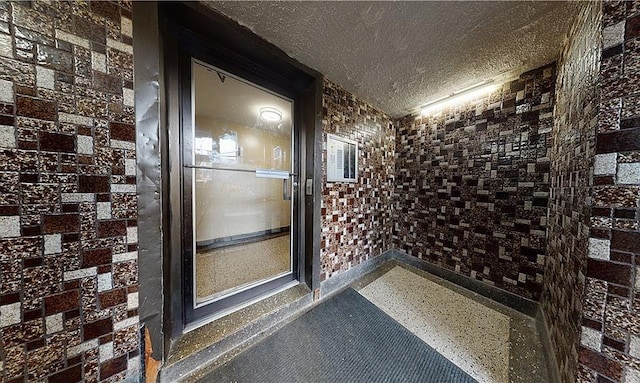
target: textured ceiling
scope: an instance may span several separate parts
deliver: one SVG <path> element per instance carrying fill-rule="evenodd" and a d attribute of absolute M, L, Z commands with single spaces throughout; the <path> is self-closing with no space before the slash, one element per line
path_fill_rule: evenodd
<path fill-rule="evenodd" d="M 556 59 L 560 52 L 563 38 L 578 7 L 575 2 L 466 2 L 353 2 L 231 1 L 227 2 L 207 2 L 209 6 L 237 21 L 280 48 L 292 57 L 322 73 L 331 80 L 394 117 L 406 115 L 417 107 L 445 95 L 508 71 L 533 69 Z"/>

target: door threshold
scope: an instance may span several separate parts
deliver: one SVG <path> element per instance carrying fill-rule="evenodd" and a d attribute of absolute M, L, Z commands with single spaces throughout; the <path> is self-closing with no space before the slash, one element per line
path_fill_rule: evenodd
<path fill-rule="evenodd" d="M 217 320 L 221 318 L 271 297 L 284 291 L 300 284 L 300 281 L 295 280 L 270 291 L 265 294 L 255 298 L 228 308 L 212 315 L 193 322 L 187 325 L 183 331 L 183 334 L 186 334 Z"/>
<path fill-rule="evenodd" d="M 242 304 L 193 324 L 184 331 L 182 335 L 173 341 L 165 363 L 160 370 L 159 382 L 175 382 L 183 379 L 231 350 L 236 349 L 250 341 L 258 335 L 274 327 L 284 319 L 292 316 L 310 306 L 313 302 L 313 294 L 306 284 L 295 281 L 279 288 L 271 291 L 267 295 Z"/>

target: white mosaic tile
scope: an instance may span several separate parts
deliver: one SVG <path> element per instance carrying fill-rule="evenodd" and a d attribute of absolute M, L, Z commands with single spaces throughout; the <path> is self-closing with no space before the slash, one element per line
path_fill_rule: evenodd
<path fill-rule="evenodd" d="M 632 357 L 640 358 L 640 337 L 633 335 L 630 336 L 629 351 L 629 355 L 634 356 Z"/>
<path fill-rule="evenodd" d="M 112 148 L 130 150 L 135 150 L 135 143 L 126 141 L 117 140 L 111 139 L 110 141 L 110 145 Z"/>
<path fill-rule="evenodd" d="M 135 94 L 134 90 L 126 88 L 123 88 L 123 104 L 126 106 L 134 106 L 135 102 Z"/>
<path fill-rule="evenodd" d="M 89 126 L 93 126 L 93 119 L 90 117 L 82 116 L 73 114 L 65 113 L 59 113 L 58 117 L 60 122 L 69 123 L 79 125 Z"/>
<path fill-rule="evenodd" d="M 92 339 L 92 340 L 82 343 L 72 347 L 68 348 L 67 353 L 67 358 L 71 358 L 82 353 L 91 349 L 97 348 L 99 346 L 98 339 Z"/>
<path fill-rule="evenodd" d="M 630 184 L 635 185 L 640 184 L 640 163 L 622 163 L 618 165 L 617 180 L 617 184 Z"/>
<path fill-rule="evenodd" d="M 95 194 L 91 193 L 61 193 L 61 200 L 63 203 L 84 202 L 93 202 L 95 199 Z"/>
<path fill-rule="evenodd" d="M 110 342 L 100 345 L 99 350 L 99 356 L 100 362 L 103 362 L 113 358 L 114 356 L 114 351 L 113 342 Z"/>
<path fill-rule="evenodd" d="M 588 327 L 583 326 L 582 329 L 581 340 L 581 344 L 586 347 L 590 348 L 597 351 L 600 351 L 602 344 L 602 333 L 598 331 Z"/>
<path fill-rule="evenodd" d="M 595 156 L 594 169 L 594 175 L 611 175 L 616 174 L 617 157 L 617 153 L 608 153 L 606 154 L 598 154 Z"/>
<path fill-rule="evenodd" d="M 637 370 L 630 367 L 627 367 L 625 373 L 624 383 L 640 383 L 640 370 Z"/>
<path fill-rule="evenodd" d="M 595 238 L 589 238 L 588 257 L 597 259 L 610 260 L 610 240 L 601 239 Z"/>
<path fill-rule="evenodd" d="M 17 302 L 11 304 L 0 306 L 0 327 L 4 327 L 19 323 L 20 323 L 21 319 L 21 302 Z"/>
<path fill-rule="evenodd" d="M 625 24 L 625 20 L 618 23 L 604 28 L 603 31 L 603 50 L 620 44 L 624 42 Z"/>
<path fill-rule="evenodd" d="M 136 191 L 136 185 L 132 184 L 111 184 L 111 192 L 114 193 L 135 193 Z"/>
<path fill-rule="evenodd" d="M 133 54 L 133 48 L 132 46 L 119 41 L 114 40 L 109 38 L 107 38 L 107 46 L 127 53 L 132 54 Z"/>
<path fill-rule="evenodd" d="M 138 238 L 137 227 L 133 226 L 135 227 L 127 227 L 127 243 L 130 244 L 136 243 L 138 242 Z"/>
<path fill-rule="evenodd" d="M 139 317 L 137 316 L 133 316 L 135 317 L 131 317 L 119 322 L 116 322 L 113 327 L 113 330 L 116 331 L 123 329 L 130 326 L 137 325 L 139 322 Z"/>
<path fill-rule="evenodd" d="M 97 208 L 96 206 L 97 214 L 97 219 L 103 220 L 104 219 L 110 219 L 112 218 L 112 214 L 111 203 L 109 202 L 97 202 Z"/>
<path fill-rule="evenodd" d="M 509 346 L 510 318 L 500 313 L 400 267 L 396 267 L 360 290 L 362 295 L 471 376 L 481 383 L 507 383 L 509 379 Z"/>
<path fill-rule="evenodd" d="M 51 69 L 40 66 L 36 66 L 36 83 L 39 88 L 51 89 L 51 90 L 55 89 L 55 71 Z"/>
<path fill-rule="evenodd" d="M 99 53 L 95 52 L 92 52 L 91 58 L 92 62 L 92 68 L 93 70 L 105 73 L 107 72 L 106 55 L 104 54 Z"/>
<path fill-rule="evenodd" d="M 128 361 L 128 367 L 127 369 L 130 373 L 139 371 L 141 365 L 141 361 L 140 356 L 135 356 L 137 357 L 130 358 Z"/>
<path fill-rule="evenodd" d="M 126 159 L 125 162 L 125 175 L 129 175 L 133 176 L 136 175 L 136 160 L 134 159 Z"/>
<path fill-rule="evenodd" d="M 133 29 L 132 24 L 132 20 L 128 18 L 122 16 L 121 21 L 121 33 L 126 36 L 132 37 Z"/>
<path fill-rule="evenodd" d="M 15 128 L 10 126 L 0 126 L 0 147 L 5 148 L 15 148 L 16 146 L 15 132 Z"/>
<path fill-rule="evenodd" d="M 83 269 L 64 272 L 64 281 L 68 281 L 87 277 L 96 276 L 97 274 L 97 268 L 95 267 L 90 267 L 92 268 L 87 268 Z"/>
<path fill-rule="evenodd" d="M 61 234 L 54 234 L 50 235 L 44 235 L 44 253 L 45 255 L 61 253 L 62 249 L 61 240 Z"/>
<path fill-rule="evenodd" d="M 86 136 L 81 135 L 77 136 L 77 148 L 78 154 L 93 155 L 94 153 L 94 142 L 93 137 L 89 136 Z"/>
<path fill-rule="evenodd" d="M 45 324 L 46 332 L 47 334 L 51 334 L 62 331 L 64 329 L 63 324 L 63 315 L 64 314 L 60 313 L 58 314 L 50 315 L 45 318 Z"/>
<path fill-rule="evenodd" d="M 13 82 L 11 81 L 4 80 L 0 80 L 0 102 L 5 103 L 13 104 L 14 102 L 14 97 Z"/>
<path fill-rule="evenodd" d="M 56 30 L 56 38 L 85 48 L 90 50 L 90 44 L 89 40 L 60 30 Z"/>
<path fill-rule="evenodd" d="M 139 304 L 139 297 L 138 292 L 134 292 L 136 293 L 131 293 L 127 295 L 127 310 L 132 310 L 138 308 Z"/>
<path fill-rule="evenodd" d="M 137 260 L 138 255 L 137 251 L 133 251 L 135 252 L 131 252 L 116 254 L 113 255 L 113 262 L 120 262 L 132 260 Z"/>
<path fill-rule="evenodd" d="M 3 33 L 0 33 L 0 56 L 3 56 L 12 58 L 14 57 L 13 50 L 12 40 L 10 35 L 7 35 Z"/>
<path fill-rule="evenodd" d="M 20 216 L 0 216 L 0 238 L 15 237 L 20 237 Z"/>
<path fill-rule="evenodd" d="M 112 274 L 110 273 L 104 273 L 102 274 L 98 274 L 97 277 L 97 286 L 98 292 L 101 292 L 111 290 L 113 287 L 112 278 Z"/>

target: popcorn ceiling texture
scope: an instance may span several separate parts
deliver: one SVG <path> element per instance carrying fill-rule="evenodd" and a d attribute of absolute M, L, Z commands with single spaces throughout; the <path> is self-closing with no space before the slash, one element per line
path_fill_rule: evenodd
<path fill-rule="evenodd" d="M 249 28 L 299 61 L 317 70 L 355 95 L 396 118 L 404 116 L 416 107 L 487 78 L 515 69 L 531 70 L 556 60 L 576 7 L 573 2 L 511 1 L 501 2 L 443 1 L 373 2 L 348 1 L 344 2 L 326 1 L 315 2 L 293 1 L 207 1 L 206 4 Z"/>
<path fill-rule="evenodd" d="M 393 236 L 396 247 L 409 254 L 536 301 L 541 294 L 546 246 L 546 226 L 549 180 L 548 147 L 553 118 L 555 63 L 524 74 L 490 95 L 447 108 L 440 115 L 423 117 L 408 116 L 396 122 L 396 183 Z"/>
<path fill-rule="evenodd" d="M 2 278 L 0 282 L 0 380 L 7 382 L 112 382 L 125 380 L 138 381 L 140 363 L 138 314 L 136 177 L 131 7 L 129 2 L 34 2 L 0 2 L 0 266 Z"/>
<path fill-rule="evenodd" d="M 394 180 L 394 144 L 395 132 L 390 117 L 357 98 L 334 83 L 325 80 L 323 98 L 323 159 L 321 215 L 322 219 L 321 250 L 321 281 L 381 254 L 392 247 L 392 200 Z M 358 142 L 358 178 L 356 183 L 326 183 L 326 134 L 332 134 Z"/>

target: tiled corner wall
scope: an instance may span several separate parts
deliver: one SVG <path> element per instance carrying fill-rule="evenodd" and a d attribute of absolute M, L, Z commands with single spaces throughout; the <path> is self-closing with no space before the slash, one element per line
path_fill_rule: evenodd
<path fill-rule="evenodd" d="M 321 250 L 321 281 L 329 278 L 387 250 L 392 249 L 392 199 L 394 180 L 394 128 L 390 117 L 360 100 L 331 81 L 325 80 L 323 98 L 323 162 L 321 215 L 322 219 Z M 358 142 L 359 155 L 358 159 L 359 171 L 357 183 L 326 183 L 326 140 L 328 133 Z"/>
<path fill-rule="evenodd" d="M 596 137 L 591 216 L 586 269 L 586 289 L 583 304 L 581 344 L 579 354 L 578 383 L 598 383 L 602 382 L 629 383 L 640 382 L 640 12 L 640 2 L 613 1 L 603 3 L 602 32 L 602 50 L 599 74 L 601 98 Z"/>
<path fill-rule="evenodd" d="M 134 124 L 132 30 L 130 2 L 0 2 L 0 380 L 4 382 L 87 382 L 137 380 L 140 363 L 137 284 L 137 218 L 135 172 L 135 129 Z"/>
<path fill-rule="evenodd" d="M 546 226 L 549 178 L 549 159 L 547 153 L 553 118 L 555 63 L 527 73 L 487 96 L 445 109 L 440 115 L 423 117 L 408 116 L 396 122 L 396 174 L 394 242 L 397 248 L 409 254 L 536 301 L 541 293 L 546 245 Z"/>
<path fill-rule="evenodd" d="M 551 195 L 549 207 L 548 238 L 548 249 L 543 296 L 541 303 L 563 382 L 574 382 L 578 356 L 578 342 L 580 335 L 580 319 L 585 279 L 590 210 L 591 180 L 593 165 L 598 107 L 597 90 L 598 75 L 601 7 L 599 2 L 585 2 L 569 34 L 569 38 L 558 64 L 558 71 L 555 115 L 557 119 L 552 132 L 551 165 Z"/>

